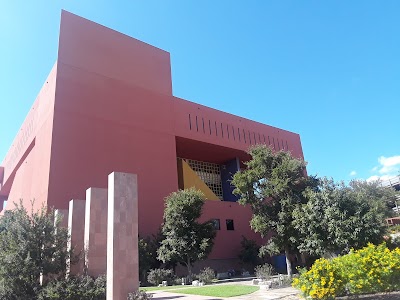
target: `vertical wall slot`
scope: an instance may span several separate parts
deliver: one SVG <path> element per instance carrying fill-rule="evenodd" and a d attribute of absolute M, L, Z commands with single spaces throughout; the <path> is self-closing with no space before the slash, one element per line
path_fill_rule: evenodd
<path fill-rule="evenodd" d="M 199 131 L 198 128 L 198 117 L 196 114 L 196 131 L 198 132 Z"/>
<path fill-rule="evenodd" d="M 211 135 L 212 134 L 211 129 L 211 120 L 209 120 L 209 134 Z"/>
<path fill-rule="evenodd" d="M 224 135 L 223 126 L 221 122 L 220 126 L 221 124 L 221 135 L 223 139 Z"/>
<path fill-rule="evenodd" d="M 216 120 L 215 122 L 215 126 L 216 136 L 218 136 L 218 130 Z"/>
<path fill-rule="evenodd" d="M 205 127 L 204 122 L 204 118 L 202 118 L 202 121 L 203 133 L 205 133 Z"/>
<path fill-rule="evenodd" d="M 229 129 L 229 125 L 227 125 L 227 131 L 228 139 L 230 139 Z"/>
<path fill-rule="evenodd" d="M 245 130 L 243 128 L 243 134 L 244 142 L 247 143 L 246 138 Z"/>
<path fill-rule="evenodd" d="M 286 142 L 286 149 L 288 150 L 289 149 L 287 139 Z"/>
<path fill-rule="evenodd" d="M 232 127 L 233 137 L 235 141 L 235 133 L 233 125 Z"/>
<path fill-rule="evenodd" d="M 266 139 L 264 134 L 263 133 L 263 139 L 265 145 L 266 143 Z"/>
<path fill-rule="evenodd" d="M 273 145 L 274 150 L 276 150 L 275 141 L 274 142 L 274 137 L 272 137 Z"/>
<path fill-rule="evenodd" d="M 189 116 L 189 129 L 192 130 L 191 117 L 190 113 Z"/>

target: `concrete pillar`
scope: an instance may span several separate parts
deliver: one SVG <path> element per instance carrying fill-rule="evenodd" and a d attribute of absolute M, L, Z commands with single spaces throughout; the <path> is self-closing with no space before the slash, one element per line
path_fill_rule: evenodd
<path fill-rule="evenodd" d="M 95 188 L 90 188 L 86 191 L 85 226 L 85 234 L 84 232 L 85 240 L 85 264 L 88 275 L 95 277 L 106 274 L 107 264 L 107 216 L 108 212 L 107 207 L 108 196 L 107 189 Z"/>
<path fill-rule="evenodd" d="M 58 226 L 62 228 L 68 228 L 68 209 L 56 209 L 54 212 L 54 224 L 56 227 L 57 222 L 60 222 Z"/>
<path fill-rule="evenodd" d="M 78 256 L 79 260 L 76 264 L 74 260 L 67 259 L 67 275 L 79 275 L 84 273 L 84 261 L 83 257 L 84 251 L 84 237 L 85 215 L 85 200 L 71 200 L 69 203 L 69 208 L 68 229 L 70 237 L 68 243 L 68 251 L 72 251 L 70 250 L 73 249 L 74 256 Z"/>
<path fill-rule="evenodd" d="M 107 245 L 108 249 L 107 256 L 107 300 L 126 300 L 128 293 L 138 289 L 139 285 L 138 250 L 138 204 L 137 181 L 137 175 L 124 173 L 118 173 L 114 172 L 109 175 L 108 180 L 108 226 Z"/>

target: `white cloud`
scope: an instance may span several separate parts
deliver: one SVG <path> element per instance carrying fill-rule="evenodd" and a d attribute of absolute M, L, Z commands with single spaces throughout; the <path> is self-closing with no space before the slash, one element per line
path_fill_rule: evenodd
<path fill-rule="evenodd" d="M 384 176 L 373 175 L 366 179 L 367 182 L 369 182 L 378 180 L 382 181 L 386 181 L 395 177 L 397 176 L 391 175 L 382 175 Z"/>
<path fill-rule="evenodd" d="M 385 181 L 399 175 L 400 169 L 400 155 L 396 155 L 398 156 L 393 156 L 389 157 L 381 156 L 378 159 L 378 161 L 379 165 L 374 167 L 371 171 L 375 174 L 367 179 L 367 181 L 371 181 L 378 180 Z"/>
<path fill-rule="evenodd" d="M 378 158 L 378 162 L 380 163 L 381 167 L 379 170 L 379 173 L 382 174 L 394 173 L 399 171 L 400 169 L 400 154 L 399 156 L 395 156 L 387 157 L 382 156 Z"/>
<path fill-rule="evenodd" d="M 358 175 L 357 174 L 357 172 L 353 170 L 354 171 L 351 171 L 349 175 L 352 176 Z"/>

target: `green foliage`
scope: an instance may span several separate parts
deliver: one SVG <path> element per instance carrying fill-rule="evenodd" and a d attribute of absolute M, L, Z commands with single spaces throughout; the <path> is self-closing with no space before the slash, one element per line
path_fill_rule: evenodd
<path fill-rule="evenodd" d="M 152 284 L 157 286 L 158 285 L 162 283 L 162 281 L 166 281 L 170 284 L 172 280 L 174 275 L 172 270 L 159 268 L 160 269 L 152 269 L 148 274 L 147 281 Z"/>
<path fill-rule="evenodd" d="M 165 203 L 164 220 L 162 232 L 165 237 L 158 251 L 158 258 L 164 262 L 175 261 L 179 262 L 187 266 L 189 275 L 191 277 L 191 267 L 194 262 L 198 260 L 205 259 L 211 251 L 213 246 L 213 242 L 216 234 L 214 227 L 211 221 L 200 223 L 197 220 L 201 215 L 204 202 L 204 197 L 202 193 L 193 189 L 188 189 L 172 193 L 167 197 Z"/>
<path fill-rule="evenodd" d="M 264 280 L 268 280 L 272 275 L 276 274 L 274 267 L 270 264 L 266 263 L 265 264 L 256 266 L 255 270 L 255 274 L 257 278 Z"/>
<path fill-rule="evenodd" d="M 315 187 L 317 182 L 314 178 L 305 176 L 305 171 L 306 163 L 302 160 L 294 158 L 289 152 L 281 151 L 275 153 L 265 145 L 250 148 L 249 153 L 252 159 L 246 163 L 246 169 L 238 172 L 233 176 L 232 184 L 236 187 L 234 193 L 240 196 L 239 202 L 244 205 L 250 205 L 253 212 L 251 223 L 252 229 L 265 237 L 272 233 L 273 234 L 266 249 L 276 251 L 284 250 L 287 255 L 296 248 L 298 233 L 293 224 L 292 211 L 300 204 L 307 202 L 303 194 L 306 187 Z M 291 267 L 289 263 L 288 268 L 288 273 L 291 274 Z"/>
<path fill-rule="evenodd" d="M 158 269 L 161 265 L 161 261 L 157 259 L 157 251 L 160 246 L 161 242 L 164 237 L 160 231 L 158 234 L 151 237 L 139 238 L 138 244 L 139 254 L 139 273 L 142 277 L 141 280 L 144 284 L 147 279 L 147 274 L 150 269 Z"/>
<path fill-rule="evenodd" d="M 245 264 L 251 265 L 254 269 L 254 266 L 258 264 L 260 260 L 259 255 L 260 248 L 257 243 L 253 240 L 247 239 L 246 237 L 242 236 L 241 246 L 241 250 L 239 254 L 239 259 Z"/>
<path fill-rule="evenodd" d="M 311 189 L 307 190 L 306 195 L 308 202 L 294 208 L 293 212 L 294 222 L 294 226 L 299 232 L 298 247 L 301 252 L 306 252 L 310 254 L 323 255 L 327 252 L 334 252 L 347 253 L 352 248 L 359 249 L 365 246 L 370 242 L 374 243 L 378 243 L 382 242 L 385 230 L 384 222 L 386 207 L 385 201 L 390 198 L 392 193 L 388 189 L 377 186 L 375 183 L 361 182 L 352 182 L 348 187 L 343 183 L 336 183 L 331 179 L 320 179 L 320 185 L 319 190 Z"/>
<path fill-rule="evenodd" d="M 400 289 L 400 247 L 390 251 L 384 243 L 377 246 L 369 244 L 362 249 L 354 251 L 352 250 L 349 254 L 329 260 L 323 258 L 316 261 L 310 270 L 301 270 L 299 278 L 293 280 L 293 285 L 301 290 L 305 296 L 309 296 L 313 299 L 332 299 L 346 293 L 353 295 L 372 293 L 396 291 Z"/>
<path fill-rule="evenodd" d="M 139 290 L 128 294 L 127 300 L 146 300 L 154 298 L 152 294 L 148 294 L 144 291 Z"/>
<path fill-rule="evenodd" d="M 54 223 L 54 214 L 52 210 L 48 211 L 44 208 L 38 211 L 32 211 L 29 215 L 25 208 L 20 204 L 12 211 L 8 211 L 0 219 L 0 299 L 35 299 L 41 289 L 40 280 L 40 276 L 56 278 L 65 276 L 66 266 L 65 262 L 68 255 L 66 248 L 68 234 L 66 229 L 56 227 Z"/>
<path fill-rule="evenodd" d="M 99 277 L 95 280 L 89 276 L 83 276 L 81 277 L 71 277 L 67 279 L 55 280 L 50 282 L 41 292 L 37 300 L 106 300 L 106 280 L 105 276 Z"/>
<path fill-rule="evenodd" d="M 207 267 L 203 269 L 202 269 L 199 274 L 199 281 L 205 283 L 203 284 L 208 284 L 212 283 L 212 281 L 216 278 L 215 273 L 215 272 L 212 268 L 208 267 Z"/>

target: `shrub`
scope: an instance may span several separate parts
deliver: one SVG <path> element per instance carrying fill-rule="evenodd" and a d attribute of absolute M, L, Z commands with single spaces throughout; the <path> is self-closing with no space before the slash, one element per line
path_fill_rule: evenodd
<path fill-rule="evenodd" d="M 334 299 L 338 295 L 342 294 L 344 290 L 344 283 L 342 277 L 342 273 L 339 266 L 336 262 L 336 260 L 328 260 L 324 258 L 316 260 L 312 267 L 308 272 L 306 269 L 299 269 L 299 277 L 293 279 L 293 286 L 299 288 L 304 295 L 309 296 L 313 299 Z"/>
<path fill-rule="evenodd" d="M 160 268 L 158 269 L 151 269 L 149 273 L 148 274 L 147 281 L 152 284 L 157 286 L 158 285 L 164 281 L 168 281 L 170 284 L 173 278 L 173 271 L 169 269 L 164 269 Z"/>
<path fill-rule="evenodd" d="M 370 243 L 368 246 L 357 251 L 351 251 L 350 254 L 341 257 L 340 260 L 343 265 L 342 271 L 344 276 L 346 277 L 346 286 L 349 293 L 356 294 L 382 292 L 388 292 L 396 290 L 400 288 L 400 249 L 398 248 L 391 251 L 383 244 L 376 246 Z"/>
<path fill-rule="evenodd" d="M 152 294 L 148 294 L 144 291 L 141 291 L 139 290 L 128 294 L 127 300 L 143 300 L 152 299 L 153 297 L 153 295 Z"/>
<path fill-rule="evenodd" d="M 208 284 L 212 283 L 213 279 L 215 279 L 215 272 L 212 268 L 208 267 L 207 267 L 200 271 L 199 276 L 199 281 L 205 283 L 203 284 Z"/>
<path fill-rule="evenodd" d="M 255 273 L 256 277 L 260 279 L 265 280 L 269 279 L 272 275 L 276 273 L 274 267 L 270 264 L 266 263 L 266 264 L 256 266 L 255 271 Z"/>
<path fill-rule="evenodd" d="M 394 291 L 400 289 L 400 247 L 391 251 L 383 244 L 376 246 L 370 243 L 368 246 L 356 251 L 351 251 L 349 254 L 329 260 L 325 259 L 318 259 L 313 265 L 310 270 L 300 270 L 300 277 L 293 280 L 293 285 L 301 290 L 305 296 L 309 296 L 313 299 L 333 299 L 338 296 L 348 293 L 354 295 L 369 293 L 384 292 Z"/>
<path fill-rule="evenodd" d="M 106 300 L 106 281 L 105 276 L 101 276 L 94 280 L 91 276 L 83 276 L 81 277 L 70 277 L 67 279 L 60 280 L 56 280 L 52 281 L 43 288 L 38 297 L 38 300 Z"/>

